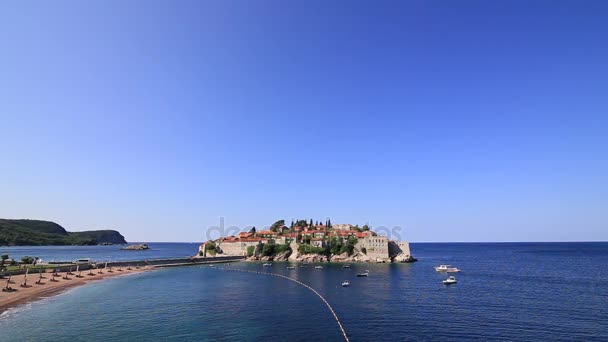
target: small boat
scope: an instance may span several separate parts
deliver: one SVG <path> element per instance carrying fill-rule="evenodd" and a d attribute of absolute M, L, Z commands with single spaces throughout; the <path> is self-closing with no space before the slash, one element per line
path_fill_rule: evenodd
<path fill-rule="evenodd" d="M 347 287 L 350 286 L 350 282 L 346 280 L 344 281 L 343 281 L 342 285 L 343 287 Z"/>
<path fill-rule="evenodd" d="M 366 271 L 362 273 L 358 273 L 357 276 L 358 277 L 367 277 L 369 274 L 369 270 L 364 270 Z"/>
<path fill-rule="evenodd" d="M 295 269 L 295 267 L 293 266 L 287 266 L 286 269 Z"/>
<path fill-rule="evenodd" d="M 323 266 L 316 266 L 313 268 L 318 269 L 323 269 Z"/>
<path fill-rule="evenodd" d="M 453 276 L 448 277 L 447 279 L 443 280 L 443 284 L 445 285 L 449 285 L 456 284 L 457 282 L 456 278 Z"/>
<path fill-rule="evenodd" d="M 301 265 L 298 267 L 302 268 L 306 268 L 309 266 L 307 265 Z"/>
<path fill-rule="evenodd" d="M 272 266 L 272 264 L 270 263 L 264 263 L 263 266 L 265 267 Z"/>
<path fill-rule="evenodd" d="M 208 267 L 215 267 L 215 265 L 213 264 L 209 264 Z"/>
<path fill-rule="evenodd" d="M 440 265 L 434 268 L 438 272 L 445 272 L 452 273 L 459 272 L 461 271 L 457 268 L 450 265 Z"/>
<path fill-rule="evenodd" d="M 343 265 L 342 268 L 345 269 L 350 269 L 351 267 L 351 265 Z"/>

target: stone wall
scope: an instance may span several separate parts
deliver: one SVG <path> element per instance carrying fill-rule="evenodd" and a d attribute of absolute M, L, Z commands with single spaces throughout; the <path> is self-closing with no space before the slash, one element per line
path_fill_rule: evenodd
<path fill-rule="evenodd" d="M 367 236 L 364 238 L 359 240 L 359 242 L 354 246 L 359 250 L 365 248 L 367 257 L 369 257 L 371 261 L 380 261 L 385 262 L 390 261 L 389 255 L 388 238 L 384 236 Z"/>
<path fill-rule="evenodd" d="M 398 245 L 402 251 L 403 254 L 408 258 L 412 257 L 411 256 L 411 252 L 409 242 L 397 242 Z"/>
<path fill-rule="evenodd" d="M 257 247 L 261 243 L 257 241 L 249 242 L 244 242 L 240 241 L 238 242 L 222 242 L 218 244 L 218 246 L 222 252 L 223 255 L 230 256 L 232 255 L 237 256 L 247 256 L 247 247 L 251 246 Z"/>
<path fill-rule="evenodd" d="M 392 261 L 399 262 L 411 262 L 413 258 L 410 249 L 409 242 L 401 242 L 389 241 L 389 254 Z"/>

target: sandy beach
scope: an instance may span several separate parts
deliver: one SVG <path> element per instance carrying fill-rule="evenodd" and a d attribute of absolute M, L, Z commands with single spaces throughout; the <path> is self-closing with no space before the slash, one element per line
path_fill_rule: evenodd
<path fill-rule="evenodd" d="M 89 270 L 81 272 L 82 278 L 77 277 L 78 273 L 68 276 L 69 279 L 63 279 L 67 272 L 60 272 L 58 277 L 53 281 L 52 273 L 42 273 L 45 278 L 41 279 L 38 273 L 29 274 L 27 278 L 27 287 L 20 286 L 24 283 L 25 275 L 17 275 L 11 277 L 11 283 L 7 285 L 15 291 L 8 292 L 0 291 L 0 313 L 24 303 L 33 301 L 40 298 L 56 294 L 70 288 L 105 279 L 120 276 L 148 271 L 153 269 L 153 267 L 143 267 L 139 269 L 132 268 L 130 271 L 123 267 L 121 272 L 117 268 L 113 268 L 113 273 L 103 269 L 103 274 L 99 274 L 97 270 L 91 270 L 93 275 L 89 275 Z M 6 288 L 8 277 L 0 280 L 0 286 L 2 289 Z M 36 282 L 40 280 L 40 284 Z"/>

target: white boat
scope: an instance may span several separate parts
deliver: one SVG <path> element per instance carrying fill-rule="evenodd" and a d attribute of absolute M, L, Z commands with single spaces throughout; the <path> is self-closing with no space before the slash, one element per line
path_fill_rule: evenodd
<path fill-rule="evenodd" d="M 290 269 L 295 269 L 295 267 L 293 266 L 288 266 L 285 268 Z"/>
<path fill-rule="evenodd" d="M 369 274 L 369 270 L 364 270 L 366 271 L 362 273 L 358 273 L 357 276 L 358 277 L 367 277 Z"/>
<path fill-rule="evenodd" d="M 434 268 L 438 272 L 447 272 L 452 273 L 459 272 L 461 271 L 457 268 L 450 265 L 440 265 Z"/>
<path fill-rule="evenodd" d="M 448 277 L 447 279 L 443 280 L 443 284 L 445 285 L 449 285 L 456 284 L 457 282 L 456 278 L 453 276 Z"/>
<path fill-rule="evenodd" d="M 265 267 L 272 266 L 272 264 L 270 263 L 264 263 L 263 266 Z"/>
<path fill-rule="evenodd" d="M 350 269 L 351 267 L 351 265 L 343 265 L 342 268 L 346 269 Z"/>
<path fill-rule="evenodd" d="M 344 281 L 343 281 L 342 285 L 343 287 L 347 287 L 350 286 L 350 282 L 346 280 Z"/>
<path fill-rule="evenodd" d="M 323 269 L 323 266 L 316 266 L 313 268 L 318 269 Z"/>

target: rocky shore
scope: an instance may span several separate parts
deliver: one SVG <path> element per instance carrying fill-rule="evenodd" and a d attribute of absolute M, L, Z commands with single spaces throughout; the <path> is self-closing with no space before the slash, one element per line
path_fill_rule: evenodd
<path fill-rule="evenodd" d="M 314 254 L 301 254 L 296 251 L 294 252 L 290 251 L 286 251 L 273 256 L 257 256 L 255 255 L 247 258 L 246 261 L 284 261 L 308 263 L 325 262 L 340 262 L 345 263 L 368 262 L 382 263 L 399 262 L 406 263 L 418 261 L 418 260 L 410 256 L 406 258 L 405 255 L 400 254 L 388 260 L 377 261 L 379 260 L 373 260 L 368 256 L 360 251 L 356 251 L 350 256 L 346 253 L 339 254 L 330 256 L 329 259 L 326 255 Z"/>

